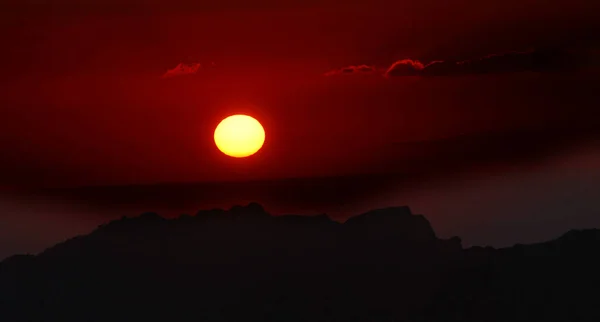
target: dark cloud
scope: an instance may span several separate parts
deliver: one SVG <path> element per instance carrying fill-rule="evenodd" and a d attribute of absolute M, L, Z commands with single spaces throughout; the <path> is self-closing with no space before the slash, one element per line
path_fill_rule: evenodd
<path fill-rule="evenodd" d="M 181 63 L 172 69 L 167 70 L 162 76 L 162 78 L 170 78 L 172 77 L 185 75 L 196 74 L 201 67 L 202 67 L 200 63 Z"/>
<path fill-rule="evenodd" d="M 393 63 L 386 72 L 386 76 L 416 76 L 421 74 L 423 70 L 426 66 L 418 60 L 407 59 L 403 59 Z"/>
<path fill-rule="evenodd" d="M 590 65 L 594 61 L 594 57 L 586 53 L 566 50 L 529 50 L 520 52 L 510 52 L 498 54 L 493 54 L 478 58 L 460 61 L 454 61 L 450 60 L 442 61 L 435 61 L 425 64 L 417 60 L 405 59 L 393 63 L 387 71 L 385 75 L 389 77 L 408 76 L 445 76 L 491 74 L 518 72 L 550 72 L 571 71 L 580 69 Z"/>
<path fill-rule="evenodd" d="M 356 74 L 371 74 L 377 72 L 377 70 L 374 66 L 366 65 L 358 65 L 354 66 L 350 66 L 328 72 L 323 75 L 328 76 L 341 75 Z"/>
<path fill-rule="evenodd" d="M 449 76 L 494 74 L 518 72 L 558 72 L 571 71 L 598 66 L 600 61 L 598 51 L 591 50 L 583 51 L 556 49 L 538 50 L 516 51 L 497 54 L 492 54 L 473 59 L 463 60 L 438 60 L 425 63 L 415 59 L 404 59 L 394 62 L 390 67 L 386 69 L 384 75 L 388 77 L 417 76 Z M 360 65 L 346 67 L 326 73 L 325 76 L 380 72 L 375 66 Z"/>

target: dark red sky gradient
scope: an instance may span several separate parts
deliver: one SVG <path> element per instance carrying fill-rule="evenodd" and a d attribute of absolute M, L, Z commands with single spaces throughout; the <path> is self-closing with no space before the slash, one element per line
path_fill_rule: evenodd
<path fill-rule="evenodd" d="M 306 76 L 294 71 L 270 72 L 269 79 L 260 72 L 246 76 L 230 70 L 216 68 L 211 74 L 169 79 L 151 78 L 144 79 L 132 78 L 112 79 L 85 75 L 61 78 L 35 85 L 10 84 L 15 88 L 6 93 L 2 120 L 3 179 L 5 185 L 36 185 L 53 186 L 72 185 L 261 179 L 380 172 L 412 172 L 410 168 L 401 169 L 396 166 L 413 158 L 414 143 L 493 131 L 503 133 L 527 130 L 525 134 L 551 138 L 556 130 L 577 133 L 593 129 L 598 123 L 595 113 L 599 83 L 591 81 L 589 74 L 551 75 L 527 74 L 460 78 L 387 80 L 377 76 L 338 79 Z M 222 117 L 239 112 L 254 115 L 265 125 L 268 139 L 262 151 L 252 158 L 240 160 L 224 157 L 214 147 L 212 132 Z M 479 145 L 464 153 L 478 154 Z M 453 160 L 452 151 L 446 151 L 448 160 Z"/>
<path fill-rule="evenodd" d="M 2 190 L 158 183 L 238 181 L 349 176 L 375 174 L 397 179 L 393 189 L 426 183 L 437 187 L 441 178 L 491 165 L 504 169 L 523 162 L 540 167 L 548 157 L 566 157 L 571 147 L 592 142 L 600 136 L 600 120 L 597 116 L 600 87 L 600 2 L 593 0 L 559 0 L 449 1 L 443 0 L 365 1 L 229 1 L 208 2 L 172 0 L 135 1 L 13 0 L 0 3 L 0 134 L 0 186 Z M 328 72 L 363 63 L 384 71 L 398 60 L 477 60 L 487 55 L 529 50 L 569 52 L 574 68 L 534 71 L 502 61 L 486 75 L 414 76 L 384 77 L 382 73 L 324 76 Z M 239 160 L 223 156 L 215 149 L 211 134 L 220 120 L 233 113 L 249 113 L 265 125 L 267 139 L 263 150 L 251 158 Z M 181 62 L 203 64 L 197 74 L 164 79 L 160 76 Z M 474 222 L 466 219 L 460 222 L 463 228 Z M 565 189 L 577 184 L 564 179 Z M 111 199 L 101 199 L 89 203 L 102 204 Z M 338 198 L 343 204 L 349 195 Z"/>

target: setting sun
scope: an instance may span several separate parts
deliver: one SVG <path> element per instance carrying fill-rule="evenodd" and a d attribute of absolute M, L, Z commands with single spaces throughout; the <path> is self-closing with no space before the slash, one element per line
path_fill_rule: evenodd
<path fill-rule="evenodd" d="M 222 120 L 216 128 L 214 134 L 214 140 L 218 149 L 226 155 L 233 157 L 240 158 L 247 157 L 256 153 L 263 146 L 265 139 L 265 132 L 261 124 L 255 118 L 245 115 L 232 115 Z"/>

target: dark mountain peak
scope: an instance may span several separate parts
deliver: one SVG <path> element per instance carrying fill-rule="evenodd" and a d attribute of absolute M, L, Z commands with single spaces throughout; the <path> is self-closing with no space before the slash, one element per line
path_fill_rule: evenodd
<path fill-rule="evenodd" d="M 571 241 L 584 241 L 591 242 L 600 243 L 600 229 L 575 229 L 567 232 L 557 239 L 560 241 L 566 242 Z"/>
<path fill-rule="evenodd" d="M 101 225 L 98 228 L 95 232 L 103 233 L 108 232 L 112 233 L 119 232 L 125 233 L 130 231 L 142 229 L 146 227 L 159 225 L 168 220 L 153 212 L 146 212 L 134 217 L 128 217 L 124 216 L 117 220 L 110 221 L 109 223 Z"/>
<path fill-rule="evenodd" d="M 144 212 L 146 213 L 142 213 L 140 216 L 136 217 L 140 219 L 138 220 L 149 221 L 154 221 L 163 220 L 164 218 L 154 212 Z"/>
<path fill-rule="evenodd" d="M 344 227 L 353 232 L 360 231 L 375 238 L 397 237 L 413 241 L 432 241 L 437 239 L 435 233 L 428 220 L 423 215 L 413 215 L 409 207 L 405 206 L 399 207 L 391 207 L 373 210 L 351 218 L 344 223 Z"/>
<path fill-rule="evenodd" d="M 585 229 L 581 230 L 572 230 L 566 233 L 557 239 L 550 242 L 556 245 L 555 247 L 561 251 L 578 252 L 586 252 L 591 249 L 595 249 L 600 247 L 600 229 Z"/>
<path fill-rule="evenodd" d="M 342 225 L 337 222 L 332 220 L 328 215 L 324 214 L 320 214 L 312 216 L 296 215 L 284 215 L 275 217 L 277 222 L 300 227 L 303 226 L 320 226 L 325 227 Z"/>
<path fill-rule="evenodd" d="M 463 250 L 462 244 L 462 240 L 461 238 L 457 236 L 454 236 L 450 238 L 445 240 L 444 241 L 446 245 L 447 249 L 454 251 L 457 250 Z"/>
<path fill-rule="evenodd" d="M 270 214 L 266 212 L 263 206 L 255 202 L 251 202 L 245 206 L 240 205 L 236 205 L 232 207 L 229 211 L 229 213 L 235 216 L 247 216 L 258 217 L 256 216 L 265 217 L 270 216 Z"/>
<path fill-rule="evenodd" d="M 401 206 L 399 207 L 391 207 L 378 209 L 369 211 L 353 217 L 349 218 L 344 224 L 349 226 L 362 225 L 369 225 L 402 221 L 412 220 L 413 215 L 409 207 L 405 206 Z"/>
<path fill-rule="evenodd" d="M 226 211 L 222 209 L 218 208 L 213 208 L 215 209 L 206 210 L 202 210 L 198 211 L 194 217 L 199 218 L 205 218 L 218 216 L 223 215 Z"/>
<path fill-rule="evenodd" d="M 28 263 L 33 260 L 36 256 L 29 254 L 18 254 L 6 258 L 2 261 L 0 263 L 0 268 L 5 267 L 14 263 L 18 263 L 16 264 L 21 265 Z"/>

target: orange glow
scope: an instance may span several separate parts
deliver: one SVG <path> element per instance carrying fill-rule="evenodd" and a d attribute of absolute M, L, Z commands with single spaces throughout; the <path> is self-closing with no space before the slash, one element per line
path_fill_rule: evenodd
<path fill-rule="evenodd" d="M 214 134 L 214 140 L 218 149 L 226 155 L 238 158 L 248 157 L 254 154 L 263 146 L 265 139 L 265 132 L 261 124 L 255 119 L 246 115 L 233 115 L 222 120 L 216 128 Z"/>

